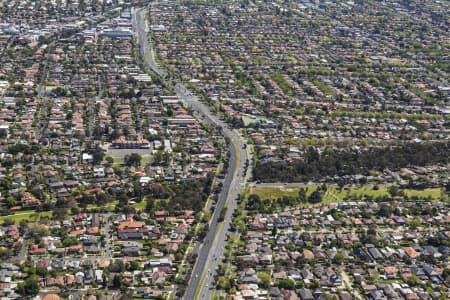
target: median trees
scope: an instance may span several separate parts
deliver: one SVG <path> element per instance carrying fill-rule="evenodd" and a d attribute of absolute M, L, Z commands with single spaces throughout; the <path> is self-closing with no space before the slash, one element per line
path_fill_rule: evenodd
<path fill-rule="evenodd" d="M 203 225 L 200 230 L 198 234 L 198 236 L 199 240 L 203 240 L 206 236 L 209 230 L 209 224 L 207 223 Z"/>
<path fill-rule="evenodd" d="M 227 210 L 227 207 L 223 207 L 221 211 L 218 219 L 218 222 L 223 222 L 225 218 Z"/>

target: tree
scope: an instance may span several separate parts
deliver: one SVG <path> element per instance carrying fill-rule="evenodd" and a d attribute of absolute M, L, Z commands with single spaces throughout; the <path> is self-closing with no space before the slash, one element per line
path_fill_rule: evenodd
<path fill-rule="evenodd" d="M 393 209 L 390 204 L 384 203 L 380 205 L 380 208 L 378 214 L 381 216 L 385 217 L 389 217 L 391 216 L 393 212 Z"/>
<path fill-rule="evenodd" d="M 0 130 L 0 139 L 3 139 L 7 137 L 8 132 L 5 130 Z"/>
<path fill-rule="evenodd" d="M 77 245 L 79 243 L 77 238 L 72 236 L 69 236 L 65 237 L 62 241 L 63 248 L 64 247 L 69 247 L 67 246 Z"/>
<path fill-rule="evenodd" d="M 411 219 L 413 220 L 409 221 L 408 226 L 413 229 L 414 229 L 418 228 L 421 224 L 419 220 L 417 219 Z"/>
<path fill-rule="evenodd" d="M 121 287 L 121 280 L 119 275 L 114 275 L 112 283 L 112 287 L 116 289 Z"/>
<path fill-rule="evenodd" d="M 162 164 L 167 165 L 169 162 L 171 158 L 171 154 L 170 153 L 163 150 L 160 150 L 156 151 L 153 157 L 153 162 L 157 164 Z"/>
<path fill-rule="evenodd" d="M 343 263 L 344 259 L 344 255 L 341 253 L 336 253 L 334 257 L 333 258 L 333 262 L 340 265 L 341 264 Z"/>
<path fill-rule="evenodd" d="M 68 212 L 66 208 L 60 207 L 56 207 L 58 208 L 54 208 L 53 213 L 53 218 L 57 220 L 64 220 L 67 215 Z"/>
<path fill-rule="evenodd" d="M 221 275 L 218 279 L 218 284 L 217 282 L 218 287 L 222 290 L 228 291 L 231 287 L 231 283 L 229 278 L 222 276 Z"/>
<path fill-rule="evenodd" d="M 19 229 L 21 234 L 24 234 L 28 228 L 28 221 L 26 220 L 21 220 L 19 223 Z"/>
<path fill-rule="evenodd" d="M 141 159 L 142 159 L 140 155 L 136 153 L 132 153 L 129 155 L 125 156 L 125 164 L 128 166 L 133 166 L 137 167 L 141 165 Z"/>
<path fill-rule="evenodd" d="M 14 224 L 14 220 L 10 217 L 6 217 L 3 222 L 2 225 L 5 226 L 13 225 Z"/>
<path fill-rule="evenodd" d="M 447 268 L 443 270 L 442 276 L 445 280 L 446 279 L 450 276 L 450 268 Z"/>
<path fill-rule="evenodd" d="M 308 198 L 308 202 L 313 204 L 318 203 L 320 203 L 322 201 L 323 197 L 322 193 L 318 190 L 315 190 Z"/>
<path fill-rule="evenodd" d="M 112 272 L 117 272 L 115 273 L 124 272 L 125 270 L 125 266 L 122 260 L 115 260 L 109 267 L 109 271 Z M 119 278 L 120 280 L 120 277 Z"/>
<path fill-rule="evenodd" d="M 39 239 L 41 238 L 49 235 L 49 231 L 47 227 L 47 226 L 39 224 L 33 224 L 30 228 L 29 233 L 30 237 L 37 239 L 38 237 Z"/>
<path fill-rule="evenodd" d="M 295 288 L 295 282 L 290 279 L 282 279 L 278 281 L 276 285 L 281 289 L 291 290 Z"/>
<path fill-rule="evenodd" d="M 1 248 L 0 249 L 0 258 L 2 259 L 6 259 L 10 257 L 11 255 L 11 253 L 13 249 L 8 248 L 4 247 L 3 247 Z M 18 245 L 20 245 L 20 243 L 15 244 Z"/>
<path fill-rule="evenodd" d="M 93 163 L 96 165 L 101 163 L 105 155 L 104 150 L 98 146 L 93 150 L 92 154 L 93 156 Z"/>
<path fill-rule="evenodd" d="M 124 280 L 120 280 L 120 289 L 122 292 L 126 292 L 131 285 L 131 282 L 126 281 Z"/>
<path fill-rule="evenodd" d="M 37 267 L 36 270 L 36 274 L 42 277 L 44 277 L 48 275 L 49 273 L 48 269 L 46 268 Z"/>
<path fill-rule="evenodd" d="M 139 262 L 137 261 L 130 261 L 127 265 L 126 267 L 127 271 L 133 272 L 134 271 L 139 269 Z"/>
<path fill-rule="evenodd" d="M 250 194 L 252 195 L 249 195 L 247 203 L 247 209 L 252 210 L 259 210 L 260 208 L 261 200 L 259 196 L 260 195 L 254 194 Z"/>
<path fill-rule="evenodd" d="M 372 147 L 363 151 L 326 149 L 323 156 L 313 147 L 307 148 L 303 160 L 295 160 L 289 163 L 283 160 L 270 162 L 260 162 L 254 169 L 254 179 L 267 182 L 280 180 L 287 181 L 301 181 L 314 180 L 328 176 L 339 176 L 355 174 L 366 174 L 371 170 L 397 169 L 411 165 L 422 166 L 433 163 L 447 162 L 450 149 L 450 142 L 429 142 L 409 144 L 396 147 Z M 400 197 L 402 191 L 398 191 Z"/>
<path fill-rule="evenodd" d="M 258 276 L 258 277 L 261 281 L 261 285 L 263 288 L 268 289 L 270 287 L 271 283 L 271 278 L 270 274 L 269 274 L 265 272 L 261 272 Z"/>
<path fill-rule="evenodd" d="M 9 208 L 10 208 L 17 205 L 17 203 L 18 203 L 16 199 L 13 198 L 15 197 L 10 196 L 6 199 L 6 203 Z"/>
<path fill-rule="evenodd" d="M 114 160 L 111 156 L 107 156 L 105 159 L 109 166 L 112 166 L 114 162 Z"/>
<path fill-rule="evenodd" d="M 40 289 L 39 284 L 39 278 L 35 275 L 28 277 L 23 283 L 19 283 L 18 287 L 17 288 L 17 292 L 23 296 L 32 297 L 36 296 L 39 292 Z"/>
<path fill-rule="evenodd" d="M 395 197 L 399 195 L 399 188 L 397 186 L 393 185 L 389 187 L 388 190 L 388 191 L 391 196 L 391 197 Z"/>
<path fill-rule="evenodd" d="M 416 275 L 412 274 L 414 275 L 409 276 L 407 280 L 407 284 L 411 286 L 415 286 L 419 284 L 419 279 Z"/>
<path fill-rule="evenodd" d="M 307 193 L 306 189 L 302 187 L 301 189 L 300 187 L 298 198 L 299 202 L 304 203 L 308 202 L 307 201 Z"/>
<path fill-rule="evenodd" d="M 275 236 L 277 235 L 278 231 L 277 227 L 275 226 L 273 226 L 272 231 L 272 236 L 276 237 Z"/>
<path fill-rule="evenodd" d="M 227 207 L 223 207 L 223 208 L 220 213 L 218 220 L 219 222 L 223 222 L 226 215 L 227 209 Z"/>
<path fill-rule="evenodd" d="M 147 197 L 146 211 L 149 212 L 153 212 L 154 207 L 155 203 L 154 204 L 155 200 L 154 199 L 149 197 L 148 199 Z"/>

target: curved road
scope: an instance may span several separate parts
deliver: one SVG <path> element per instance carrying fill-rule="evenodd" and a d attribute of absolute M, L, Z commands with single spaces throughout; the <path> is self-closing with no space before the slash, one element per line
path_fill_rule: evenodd
<path fill-rule="evenodd" d="M 230 139 L 229 148 L 230 153 L 229 166 L 227 172 L 217 204 L 211 219 L 209 229 L 192 272 L 190 281 L 183 299 L 196 299 L 196 293 L 199 299 L 210 299 L 210 288 L 214 281 L 214 276 L 215 270 L 225 249 L 226 237 L 236 205 L 236 200 L 239 194 L 241 186 L 244 182 L 245 178 L 243 172 L 247 158 L 247 154 L 244 148 L 245 143 L 238 133 L 234 130 L 228 129 L 227 125 L 210 112 L 209 108 L 196 97 L 189 93 L 181 84 L 177 84 L 176 87 L 177 94 L 201 116 L 209 123 L 218 126 L 222 127 L 222 134 Z M 219 222 L 220 215 L 224 207 L 228 208 L 223 222 Z M 200 293 L 196 291 L 200 288 Z"/>
<path fill-rule="evenodd" d="M 211 295 L 210 288 L 214 282 L 214 276 L 215 270 L 225 249 L 226 237 L 236 205 L 236 200 L 240 192 L 241 186 L 245 185 L 244 167 L 247 160 L 251 166 L 250 158 L 245 149 L 245 141 L 236 130 L 229 129 L 227 124 L 221 120 L 213 113 L 209 110 L 208 106 L 203 103 L 181 83 L 168 79 L 166 83 L 173 87 L 179 97 L 187 105 L 191 106 L 195 113 L 205 121 L 210 124 L 222 128 L 222 134 L 228 138 L 230 155 L 229 166 L 215 210 L 209 223 L 209 230 L 206 236 L 199 253 L 197 261 L 193 269 L 189 283 L 184 296 L 185 300 L 200 299 L 210 299 Z M 146 67 L 150 69 L 163 78 L 167 78 L 167 72 L 157 64 L 154 58 L 154 52 L 152 48 L 147 31 L 146 8 L 132 10 L 133 24 L 139 46 L 141 56 Z M 223 222 L 219 222 L 220 213 L 225 206 L 227 209 Z"/>

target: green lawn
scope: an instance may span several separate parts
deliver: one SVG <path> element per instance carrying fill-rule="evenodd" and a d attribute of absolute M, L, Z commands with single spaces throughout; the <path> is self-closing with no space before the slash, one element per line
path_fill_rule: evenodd
<path fill-rule="evenodd" d="M 51 211 L 45 212 L 37 212 L 33 210 L 29 210 L 31 211 L 26 211 L 18 212 L 14 214 L 5 216 L 0 216 L 0 223 L 2 223 L 7 219 L 11 219 L 14 223 L 18 224 L 20 221 L 25 220 L 32 222 L 34 222 L 38 221 L 42 218 L 46 217 L 50 218 L 52 217 L 52 213 Z"/>
<path fill-rule="evenodd" d="M 329 186 L 327 191 L 324 195 L 323 200 L 320 204 L 327 204 L 335 202 L 362 200 L 366 197 L 370 197 L 375 198 L 389 195 L 388 188 L 382 187 L 373 190 L 373 186 L 369 186 L 347 188 L 341 189 L 333 186 Z M 284 196 L 293 197 L 298 197 L 299 188 L 285 187 L 251 187 L 249 194 L 257 194 L 262 199 L 276 199 Z M 421 198 L 425 198 L 430 197 L 434 200 L 439 200 L 441 197 L 441 188 L 429 188 L 424 190 L 404 189 L 404 193 L 410 197 L 415 196 Z M 306 187 L 308 196 L 318 187 L 315 185 L 310 185 Z"/>
<path fill-rule="evenodd" d="M 112 157 L 113 159 L 113 164 L 116 165 L 122 165 L 124 162 L 124 157 Z"/>
<path fill-rule="evenodd" d="M 115 200 L 115 201 L 105 204 L 107 205 L 100 206 L 96 204 L 88 204 L 87 207 L 88 210 L 95 209 L 104 208 L 109 211 L 115 210 L 114 209 L 119 202 L 119 200 Z"/>
<path fill-rule="evenodd" d="M 338 202 L 342 202 L 346 197 L 346 192 L 344 191 L 342 191 L 333 187 L 330 187 L 326 192 L 323 197 L 321 204 L 328 204 Z M 313 190 L 316 188 L 312 189 Z"/>
<path fill-rule="evenodd" d="M 354 188 L 350 189 L 349 194 L 351 196 L 370 196 L 374 197 L 387 196 L 389 195 L 387 188 L 383 188 L 375 189 L 374 190 L 372 186 L 368 186 L 366 187 Z"/>
<path fill-rule="evenodd" d="M 152 162 L 152 157 L 149 155 L 144 155 L 142 156 L 141 165 L 144 165 L 149 163 Z"/>
<path fill-rule="evenodd" d="M 145 210 L 147 202 L 144 198 L 141 202 L 136 202 L 138 203 L 133 204 L 133 207 L 137 210 Z"/>
<path fill-rule="evenodd" d="M 242 117 L 242 118 L 244 125 L 245 126 L 249 126 L 251 124 L 255 124 L 256 122 L 255 120 L 249 117 L 245 116 Z"/>
<path fill-rule="evenodd" d="M 297 188 L 288 188 L 280 187 L 282 188 L 262 187 L 254 187 L 250 188 L 250 194 L 254 194 L 258 195 L 261 199 L 275 199 L 283 197 L 283 196 L 294 197 L 298 196 L 298 193 L 299 189 Z M 307 189 L 307 193 L 308 195 L 314 191 L 315 187 L 316 186 L 308 186 Z"/>
<path fill-rule="evenodd" d="M 119 165 L 117 166 L 123 165 L 125 161 L 125 157 L 123 156 L 111 156 L 113 159 L 113 165 Z M 143 166 L 151 162 L 152 161 L 152 157 L 149 155 L 141 155 L 141 166 Z"/>
<path fill-rule="evenodd" d="M 46 86 L 45 89 L 47 91 L 52 91 L 59 87 L 60 86 Z"/>
<path fill-rule="evenodd" d="M 405 190 L 405 193 L 410 197 L 415 196 L 424 198 L 429 197 L 430 197 L 433 199 L 439 199 L 441 196 L 441 188 L 427 188 L 429 189 L 419 190 Z"/>

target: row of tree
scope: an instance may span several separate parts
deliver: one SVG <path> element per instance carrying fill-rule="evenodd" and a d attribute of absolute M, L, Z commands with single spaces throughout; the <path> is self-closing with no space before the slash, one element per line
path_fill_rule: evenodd
<path fill-rule="evenodd" d="M 302 160 L 297 160 L 291 163 L 284 161 L 263 161 L 257 164 L 254 170 L 254 179 L 266 182 L 281 181 L 297 182 L 300 181 L 317 180 L 326 177 L 361 174 L 368 175 L 370 171 L 374 170 L 383 171 L 386 169 L 397 169 L 410 166 L 424 166 L 429 164 L 446 163 L 450 162 L 450 142 L 441 142 L 413 143 L 397 146 L 378 148 L 371 148 L 363 151 L 347 150 L 338 150 L 331 147 L 321 151 L 313 147 L 308 148 Z"/>

